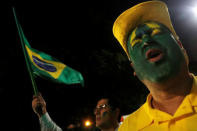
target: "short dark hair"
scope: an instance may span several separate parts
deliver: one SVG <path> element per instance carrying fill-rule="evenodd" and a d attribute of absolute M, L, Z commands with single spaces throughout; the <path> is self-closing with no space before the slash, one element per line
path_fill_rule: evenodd
<path fill-rule="evenodd" d="M 116 108 L 120 109 L 121 105 L 120 107 L 120 102 L 118 101 L 120 101 L 114 93 L 114 95 L 110 95 L 107 93 L 103 93 L 98 97 L 96 98 L 98 98 L 97 101 L 97 102 L 102 99 L 107 99 L 108 101 L 109 106 L 113 109 L 111 110 L 115 110 Z"/>
<path fill-rule="evenodd" d="M 114 110 L 118 108 L 119 110 L 120 106 L 118 100 L 112 97 L 108 97 L 103 99 L 107 99 L 108 101 L 108 103 L 112 110 Z"/>
<path fill-rule="evenodd" d="M 102 96 L 102 98 L 101 96 L 99 100 L 98 98 L 98 101 L 102 99 L 104 99 L 108 100 L 108 104 L 113 112 L 114 111 L 117 109 L 119 109 L 120 112 L 119 113 L 118 121 L 119 121 L 121 116 L 120 115 L 121 109 L 119 108 L 121 108 L 120 104 L 119 99 L 115 98 L 117 97 L 109 96 Z"/>

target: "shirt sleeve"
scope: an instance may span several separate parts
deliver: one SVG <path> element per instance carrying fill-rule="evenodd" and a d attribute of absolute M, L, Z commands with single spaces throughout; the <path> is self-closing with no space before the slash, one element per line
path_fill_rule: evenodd
<path fill-rule="evenodd" d="M 58 125 L 57 126 L 55 122 L 53 122 L 48 113 L 45 113 L 42 117 L 41 116 L 39 120 L 40 120 L 41 131 L 63 131 Z"/>

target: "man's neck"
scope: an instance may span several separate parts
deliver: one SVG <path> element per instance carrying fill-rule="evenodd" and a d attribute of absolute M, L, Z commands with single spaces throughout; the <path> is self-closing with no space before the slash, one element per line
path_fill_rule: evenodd
<path fill-rule="evenodd" d="M 105 129 L 101 129 L 101 131 L 115 131 L 116 128 L 118 128 L 119 124 L 117 121 L 116 123 L 114 123 L 112 127 Z"/>
<path fill-rule="evenodd" d="M 151 94 L 153 97 L 152 103 L 152 107 L 168 113 L 172 115 L 175 113 L 179 106 L 182 102 L 186 95 L 189 94 L 192 86 L 193 77 L 187 72 L 180 72 L 176 77 L 172 78 L 165 82 L 161 83 L 150 83 L 146 84 L 148 89 L 149 89 Z"/>
<path fill-rule="evenodd" d="M 102 130 L 100 131 L 115 131 L 116 128 L 111 128 Z"/>

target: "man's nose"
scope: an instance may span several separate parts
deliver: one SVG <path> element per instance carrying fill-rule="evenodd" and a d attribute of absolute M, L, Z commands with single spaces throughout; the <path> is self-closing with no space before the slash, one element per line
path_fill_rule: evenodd
<path fill-rule="evenodd" d="M 99 114 L 100 110 L 96 108 L 94 111 L 94 115 L 95 115 Z"/>
<path fill-rule="evenodd" d="M 153 40 L 151 36 L 147 34 L 145 35 L 144 35 L 142 39 L 143 47 L 144 48 L 148 46 L 148 44 L 149 46 L 152 41 L 153 43 Z"/>
<path fill-rule="evenodd" d="M 145 48 L 149 46 L 149 43 L 145 42 L 143 42 L 143 48 Z"/>
<path fill-rule="evenodd" d="M 142 38 L 143 44 L 144 42 L 148 43 L 154 40 L 152 39 L 151 35 L 147 34 L 144 34 Z"/>

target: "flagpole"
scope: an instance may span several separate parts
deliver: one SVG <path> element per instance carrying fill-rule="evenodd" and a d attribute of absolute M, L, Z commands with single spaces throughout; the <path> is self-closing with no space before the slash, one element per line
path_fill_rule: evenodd
<path fill-rule="evenodd" d="M 32 69 L 29 62 L 28 57 L 24 44 L 24 40 L 22 34 L 23 33 L 21 27 L 18 22 L 15 11 L 14 6 L 13 8 L 13 12 L 16 24 L 18 31 L 18 32 L 20 39 L 22 47 L 22 48 L 24 55 L 26 63 L 26 64 L 30 77 L 32 83 L 33 89 L 35 95 L 38 95 L 38 91 L 34 77 L 34 75 L 32 71 Z"/>

